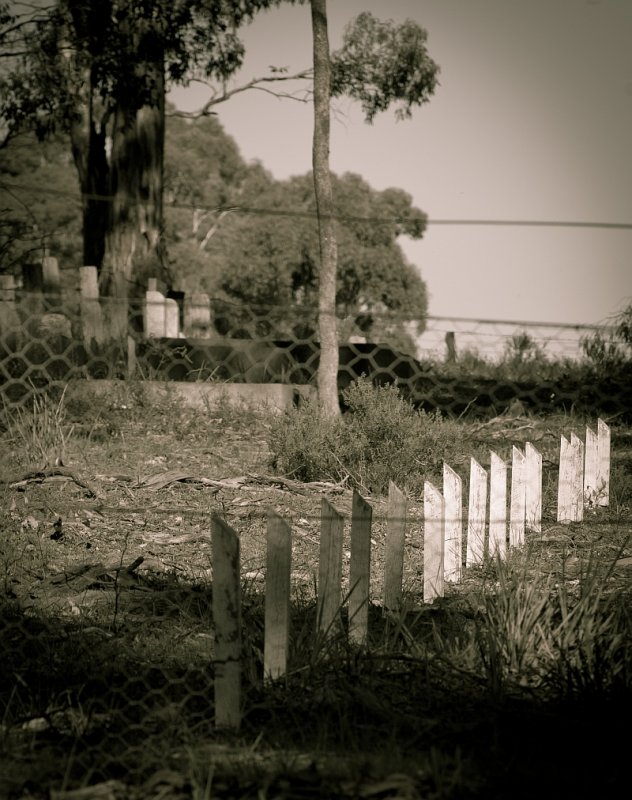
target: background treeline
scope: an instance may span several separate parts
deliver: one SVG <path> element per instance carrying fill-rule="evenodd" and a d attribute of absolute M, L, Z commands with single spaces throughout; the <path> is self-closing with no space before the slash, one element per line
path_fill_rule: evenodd
<path fill-rule="evenodd" d="M 266 321 L 264 338 L 303 339 L 316 330 L 319 259 L 313 183 L 310 173 L 278 182 L 259 162 L 245 162 L 234 139 L 226 133 L 216 115 L 195 120 L 180 119 L 171 108 L 167 128 L 165 167 L 165 240 L 172 285 L 187 293 L 206 291 L 212 296 L 219 334 L 257 336 L 249 321 L 255 316 Z M 339 243 L 338 297 L 341 343 L 354 334 L 416 356 L 415 337 L 423 331 L 428 308 L 427 289 L 416 267 L 407 261 L 398 243 L 399 236 L 422 237 L 426 221 L 424 213 L 412 205 L 410 196 L 398 189 L 375 190 L 359 175 L 334 176 Z M 591 335 L 584 340 L 582 360 L 551 359 L 526 332 L 508 338 L 502 360 L 493 362 L 471 351 L 458 352 L 454 361 L 423 363 L 422 402 L 429 407 L 461 413 L 476 407 L 492 412 L 507 407 L 515 397 L 534 409 L 600 406 L 616 414 L 629 402 L 632 383 L 632 306 L 622 312 L 610 333 Z M 5 190 L 0 208 L 0 271 L 20 274 L 22 265 L 40 258 L 45 248 L 59 259 L 65 286 L 75 285 L 83 259 L 81 201 L 68 139 L 60 133 L 39 142 L 34 133 L 23 133 L 0 151 L 0 179 Z"/>
<path fill-rule="evenodd" d="M 165 197 L 165 244 L 172 287 L 185 292 L 206 291 L 217 301 L 235 302 L 276 319 L 279 336 L 292 334 L 282 323 L 293 306 L 304 326 L 315 328 L 319 273 L 319 253 L 314 191 L 311 173 L 278 182 L 260 163 L 246 163 L 234 139 L 227 134 L 216 116 L 190 120 L 168 116 L 164 175 Z M 421 238 L 425 228 L 426 215 L 412 205 L 410 196 L 400 189 L 374 190 L 361 176 L 349 173 L 334 177 L 334 196 L 338 220 L 339 256 L 337 300 L 342 318 L 347 310 L 353 323 L 358 322 L 356 332 L 375 340 L 386 340 L 414 354 L 414 335 L 422 332 L 427 311 L 427 291 L 419 271 L 407 260 L 398 242 L 399 235 Z M 82 261 L 81 199 L 67 139 L 59 134 L 40 143 L 33 133 L 24 133 L 0 152 L 0 178 L 7 189 L 0 216 L 0 271 L 19 274 L 22 263 L 39 258 L 44 247 L 59 260 L 67 282 L 72 282 Z M 412 327 L 403 325 L 404 320 L 415 321 Z M 342 334 L 353 332 L 353 325 Z"/>

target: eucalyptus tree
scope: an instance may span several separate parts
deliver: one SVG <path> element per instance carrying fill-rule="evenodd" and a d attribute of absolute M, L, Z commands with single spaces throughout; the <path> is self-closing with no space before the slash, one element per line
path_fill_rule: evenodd
<path fill-rule="evenodd" d="M 438 67 L 428 54 L 426 47 L 426 31 L 410 19 L 398 26 L 391 21 L 381 22 L 367 12 L 361 14 L 346 27 L 341 49 L 332 58 L 328 48 L 327 0 L 310 0 L 313 42 L 314 121 L 313 172 L 318 215 L 321 258 L 319 307 L 319 330 L 321 346 L 319 373 L 319 402 L 322 413 L 328 416 L 340 414 L 337 395 L 338 350 L 335 306 L 337 259 L 337 245 L 329 165 L 330 97 L 345 94 L 361 102 L 366 121 L 371 122 L 377 113 L 397 102 L 396 115 L 402 119 L 412 116 L 412 107 L 426 102 L 436 87 Z"/>
<path fill-rule="evenodd" d="M 312 77 L 321 110 L 329 96 L 347 95 L 361 102 L 367 121 L 395 103 L 397 116 L 409 117 L 412 107 L 426 101 L 435 88 L 438 69 L 425 51 L 426 32 L 411 20 L 399 25 L 362 14 L 346 29 L 342 49 L 331 57 L 326 39 L 326 2 L 312 0 L 316 30 L 321 30 L 314 73 L 309 69 L 292 76 L 276 72 L 231 90 L 226 84 L 242 63 L 245 50 L 236 32 L 260 10 L 279 4 L 282 0 L 66 0 L 37 2 L 0 4 L 0 55 L 4 66 L 0 75 L 1 135 L 5 142 L 29 128 L 43 138 L 58 130 L 69 134 L 83 201 L 83 262 L 98 266 L 102 293 L 121 300 L 112 304 L 114 333 L 127 329 L 126 297 L 143 287 L 145 276 L 157 275 L 170 282 L 163 232 L 163 187 L 166 85 L 198 79 L 215 81 L 219 87 L 199 113 L 260 82 Z M 322 318 L 334 324 L 335 282 L 329 275 L 336 270 L 335 227 L 321 183 L 319 189 L 321 219 L 328 231 L 326 268 L 320 277 L 326 297 L 321 305 Z M 328 150 L 328 131 L 323 127 L 318 152 Z M 334 347 L 335 335 L 323 330 L 326 348 Z M 325 172 L 315 164 L 314 179 L 328 181 Z"/>
<path fill-rule="evenodd" d="M 60 0 L 52 5 L 17 3 L 0 7 L 0 53 L 5 67 L 0 82 L 4 141 L 33 128 L 41 138 L 61 129 L 69 134 L 83 200 L 84 263 L 98 266 L 102 293 L 120 301 L 112 304 L 112 332 L 121 334 L 127 327 L 126 298 L 140 289 L 149 274 L 169 280 L 163 234 L 163 180 L 165 128 L 165 95 L 167 83 L 186 83 L 195 78 L 216 81 L 222 88 L 242 63 L 245 49 L 237 34 L 238 28 L 261 10 L 277 4 L 279 0 L 103 0 Z M 229 93 L 221 89 L 214 102 L 224 100 Z"/>
<path fill-rule="evenodd" d="M 244 207 L 227 217 L 208 243 L 206 250 L 210 261 L 222 268 L 206 278 L 214 284 L 203 287 L 243 305 L 270 316 L 270 333 L 280 338 L 295 335 L 316 335 L 318 327 L 318 305 L 322 266 L 319 243 L 313 175 L 309 173 L 258 187 L 250 208 Z M 361 329 L 372 340 L 391 341 L 394 334 L 402 334 L 404 320 L 417 320 L 415 333 L 422 333 L 427 310 L 426 286 L 417 269 L 408 262 L 399 244 L 400 236 L 420 239 L 425 231 L 426 215 L 413 205 L 411 197 L 400 189 L 374 190 L 361 176 L 349 173 L 339 176 L 331 173 L 332 211 L 338 248 L 334 305 L 337 318 L 362 318 Z"/>

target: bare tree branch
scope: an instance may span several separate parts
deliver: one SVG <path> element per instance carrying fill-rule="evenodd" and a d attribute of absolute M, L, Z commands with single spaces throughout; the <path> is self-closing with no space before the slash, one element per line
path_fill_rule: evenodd
<path fill-rule="evenodd" d="M 39 22 L 45 22 L 49 19 L 49 15 L 54 8 L 54 5 L 43 7 L 32 6 L 30 13 L 15 14 L 5 28 L 0 29 L 0 41 L 3 41 L 5 45 L 9 42 L 9 36 L 12 34 L 22 33 L 24 29 Z M 8 55 L 2 51 L 1 56 Z M 28 4 L 17 4 L 26 6 Z M 15 41 L 16 39 L 10 40 Z"/>
<path fill-rule="evenodd" d="M 220 93 L 209 83 L 199 80 L 194 81 L 210 87 L 213 93 L 207 102 L 199 109 L 195 111 L 169 111 L 167 115 L 189 119 L 196 119 L 213 113 L 210 109 L 214 106 L 226 101 L 235 95 L 251 89 L 258 89 L 277 96 L 302 102 L 307 102 L 307 98 L 301 98 L 291 93 L 273 91 L 261 85 L 265 83 L 275 83 L 294 80 L 306 80 L 312 77 L 313 69 L 306 69 L 292 75 L 284 75 L 276 74 L 255 78 L 240 86 L 229 90 L 224 84 Z"/>
<path fill-rule="evenodd" d="M 201 251 L 205 250 L 206 246 L 213 235 L 217 230 L 221 221 L 230 211 L 230 209 L 221 212 L 218 217 L 214 224 L 210 227 L 203 239 L 199 245 L 199 250 Z"/>

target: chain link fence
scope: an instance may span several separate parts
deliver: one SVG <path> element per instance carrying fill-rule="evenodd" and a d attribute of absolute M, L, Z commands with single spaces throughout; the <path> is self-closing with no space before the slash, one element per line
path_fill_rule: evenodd
<path fill-rule="evenodd" d="M 260 387 L 260 398 L 271 384 L 316 389 L 319 354 L 314 309 L 251 308 L 202 296 L 164 296 L 155 288 L 121 305 L 83 294 L 29 292 L 4 284 L 0 301 L 0 392 L 2 396 L 2 507 L 0 634 L 3 655 L 0 670 L 1 796 L 97 797 L 64 793 L 63 789 L 99 786 L 100 797 L 122 797 L 129 781 L 140 788 L 135 797 L 200 796 L 213 769 L 218 796 L 243 796 L 243 768 L 221 775 L 214 722 L 213 595 L 209 529 L 211 512 L 220 511 L 241 534 L 244 592 L 246 726 L 265 728 L 270 699 L 264 700 L 261 664 L 263 599 L 258 588 L 266 557 L 262 532 L 269 503 L 295 522 L 297 534 L 293 552 L 293 588 L 298 598 L 308 596 L 318 555 L 320 491 L 326 491 L 347 515 L 351 499 L 336 486 L 320 487 L 305 499 L 305 486 L 256 482 L 265 471 L 265 419 L 244 433 L 239 412 L 222 405 L 189 411 L 181 395 L 168 395 L 173 386 Z M 416 407 L 465 421 L 518 417 L 523 420 L 560 413 L 629 424 L 632 419 L 632 372 L 629 345 L 608 330 L 438 319 L 403 321 L 393 314 L 344 310 L 339 318 L 340 393 L 362 375 L 376 384 L 394 383 Z M 314 605 L 299 602 L 294 641 L 316 626 Z M 411 542 L 404 579 L 414 587 L 421 571 L 420 550 Z M 157 408 L 147 401 L 146 386 L 164 386 L 167 402 Z M 385 511 L 375 499 L 375 538 L 382 541 Z M 409 521 L 418 524 L 420 509 L 412 507 Z M 296 698 L 298 714 L 314 713 Z M 124 329 L 121 336 L 110 335 L 116 323 Z M 304 394 L 289 393 L 289 405 Z"/>
<path fill-rule="evenodd" d="M 4 402 L 19 405 L 51 386 L 61 387 L 71 380 L 134 380 L 218 384 L 279 384 L 316 387 L 320 352 L 315 308 L 250 307 L 201 294 L 165 296 L 153 289 L 124 303 L 82 294 L 27 292 L 5 287 L 0 293 L 0 378 Z M 418 407 L 456 416 L 466 413 L 480 416 L 501 414 L 518 401 L 533 412 L 576 411 L 626 416 L 632 404 L 630 389 L 630 345 L 611 328 L 440 318 L 404 320 L 393 314 L 345 309 L 337 320 L 339 339 L 339 391 L 363 375 L 376 384 L 396 383 L 403 395 Z"/>

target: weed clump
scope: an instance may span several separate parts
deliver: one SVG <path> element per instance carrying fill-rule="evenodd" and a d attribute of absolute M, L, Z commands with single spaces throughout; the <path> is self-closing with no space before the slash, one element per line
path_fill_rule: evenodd
<path fill-rule="evenodd" d="M 459 461 L 464 452 L 463 428 L 453 420 L 443 418 L 438 412 L 430 413 L 415 408 L 402 397 L 397 387 L 390 385 L 374 387 L 369 380 L 362 378 L 349 386 L 343 393 L 343 399 L 348 411 L 339 419 L 322 418 L 314 402 L 288 412 L 272 422 L 269 437 L 272 466 L 276 471 L 303 481 L 326 480 L 344 483 L 353 488 L 377 494 L 385 493 L 391 480 L 407 491 L 421 491 L 424 479 L 439 480 L 443 461 Z"/>

